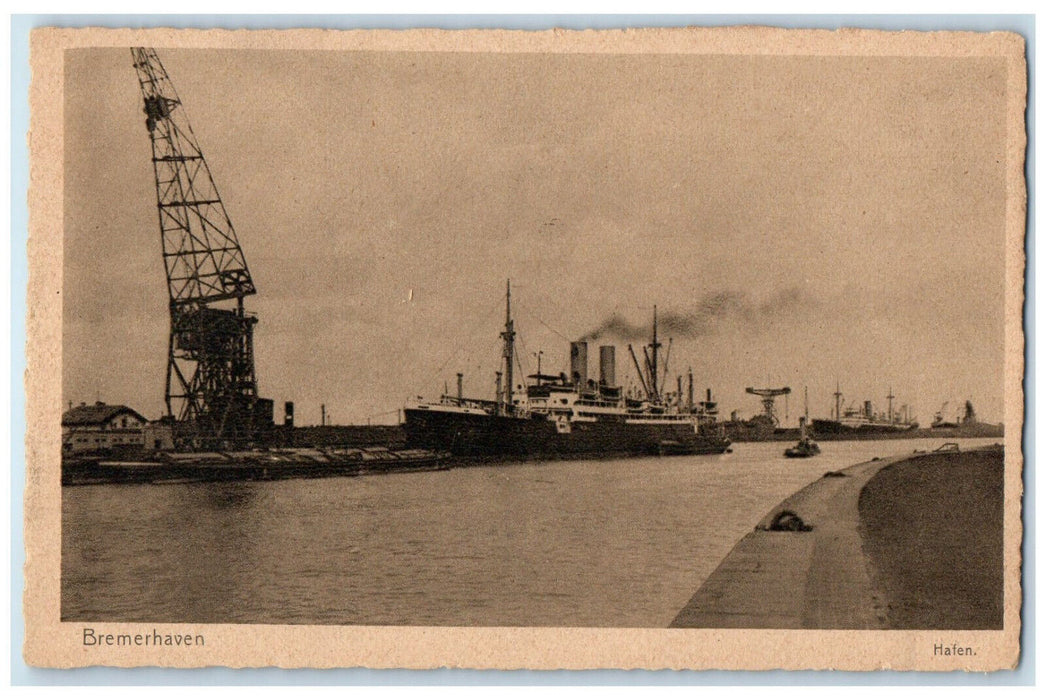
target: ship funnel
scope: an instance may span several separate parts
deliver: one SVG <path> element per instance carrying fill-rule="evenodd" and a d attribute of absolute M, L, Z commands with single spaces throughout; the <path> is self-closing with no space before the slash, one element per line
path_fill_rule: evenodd
<path fill-rule="evenodd" d="M 583 341 L 576 341 L 571 343 L 570 350 L 571 381 L 580 386 L 587 386 L 588 378 L 587 342 Z"/>
<path fill-rule="evenodd" d="M 457 399 L 459 403 L 463 400 L 463 373 L 457 373 Z"/>
<path fill-rule="evenodd" d="M 610 345 L 600 346 L 600 374 L 599 381 L 601 385 L 611 387 L 616 386 L 615 347 Z"/>
<path fill-rule="evenodd" d="M 870 401 L 864 401 L 864 412 L 866 417 L 871 418 L 873 417 L 872 402 Z"/>
<path fill-rule="evenodd" d="M 284 408 L 284 425 L 288 427 L 294 427 L 294 405 L 293 401 L 286 401 Z"/>

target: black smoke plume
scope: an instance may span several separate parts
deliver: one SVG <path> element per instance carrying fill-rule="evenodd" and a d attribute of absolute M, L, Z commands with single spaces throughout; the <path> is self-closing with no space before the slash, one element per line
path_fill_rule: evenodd
<path fill-rule="evenodd" d="M 680 339 L 691 339 L 713 334 L 725 324 L 735 324 L 752 328 L 761 326 L 777 317 L 798 312 L 802 307 L 814 304 L 800 288 L 788 288 L 761 302 L 756 302 L 743 292 L 723 291 L 709 294 L 701 298 L 691 309 L 682 311 L 659 311 L 658 318 L 659 334 Z M 582 336 L 581 340 L 594 341 L 605 338 L 623 341 L 634 341 L 647 339 L 651 334 L 650 320 L 637 324 L 631 322 L 618 313 L 614 313 L 601 322 L 597 327 Z"/>

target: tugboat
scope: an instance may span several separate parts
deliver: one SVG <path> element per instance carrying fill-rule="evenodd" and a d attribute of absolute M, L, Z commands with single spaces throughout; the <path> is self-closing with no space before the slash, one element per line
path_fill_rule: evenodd
<path fill-rule="evenodd" d="M 643 455 L 725 454 L 731 443 L 716 422 L 717 408 L 709 393 L 706 402 L 694 402 L 692 380 L 685 400 L 680 376 L 676 394 L 665 394 L 667 356 L 657 335 L 656 306 L 651 343 L 643 347 L 643 367 L 630 345 L 629 352 L 643 388 L 642 395 L 628 395 L 615 380 L 615 346 L 607 345 L 599 347 L 599 377 L 589 377 L 587 341 L 579 340 L 570 344 L 570 374 L 544 374 L 540 371 L 526 378 L 532 383 L 514 383 L 516 328 L 512 316 L 510 287 L 506 286 L 505 326 L 503 331 L 502 370 L 496 373 L 496 400 L 464 397 L 459 373 L 457 395 L 445 394 L 435 401 L 416 400 L 404 409 L 404 427 L 409 448 L 449 452 L 465 457 L 568 458 Z"/>
<path fill-rule="evenodd" d="M 804 387 L 804 411 L 807 414 L 799 418 L 800 428 L 800 439 L 796 445 L 785 450 L 784 456 L 788 458 L 806 458 L 815 456 L 820 454 L 820 447 L 807 434 L 808 407 L 806 397 L 806 391 Z"/>
<path fill-rule="evenodd" d="M 807 458 L 820 454 L 820 449 L 817 443 L 812 440 L 806 433 L 806 421 L 804 417 L 800 417 L 800 439 L 796 445 L 785 450 L 784 456 L 790 458 Z"/>

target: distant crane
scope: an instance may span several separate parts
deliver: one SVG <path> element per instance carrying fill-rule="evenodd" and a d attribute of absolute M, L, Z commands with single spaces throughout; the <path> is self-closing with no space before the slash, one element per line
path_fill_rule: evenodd
<path fill-rule="evenodd" d="M 768 388 L 760 389 L 748 387 L 745 392 L 751 394 L 761 397 L 765 417 L 771 424 L 775 426 L 779 425 L 779 419 L 775 410 L 775 399 L 779 396 L 788 396 L 791 392 L 790 387 L 776 388 Z"/>
<path fill-rule="evenodd" d="M 257 319 L 244 311 L 244 298 L 256 291 L 237 238 L 179 98 L 154 49 L 135 46 L 131 51 L 144 103 L 145 123 L 150 139 L 163 257 L 169 294 L 170 329 L 165 399 L 168 415 L 174 422 L 174 440 L 180 448 L 212 449 L 251 444 L 273 423 L 273 401 L 259 398 L 254 364 L 253 329 Z"/>

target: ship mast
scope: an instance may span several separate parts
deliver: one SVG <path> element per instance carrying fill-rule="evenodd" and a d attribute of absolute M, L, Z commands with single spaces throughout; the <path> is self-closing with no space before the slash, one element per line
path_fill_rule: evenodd
<path fill-rule="evenodd" d="M 507 416 L 512 410 L 513 381 L 514 343 L 515 336 L 514 323 L 511 317 L 511 293 L 510 280 L 506 281 L 506 307 L 505 330 L 500 334 L 504 341 L 503 357 L 505 362 L 505 372 L 506 388 L 504 394 L 504 402 L 503 411 Z"/>
<path fill-rule="evenodd" d="M 650 386 L 652 391 L 651 400 L 655 402 L 659 400 L 658 365 L 658 356 L 661 345 L 658 341 L 657 330 L 657 308 L 655 304 L 653 312 L 653 328 L 652 341 L 650 346 L 651 350 L 650 368 L 651 378 Z"/>
<path fill-rule="evenodd" d="M 835 420 L 838 421 L 841 419 L 841 401 L 842 395 L 839 388 L 839 384 L 837 381 L 837 387 L 835 392 L 833 395 L 835 398 Z"/>

